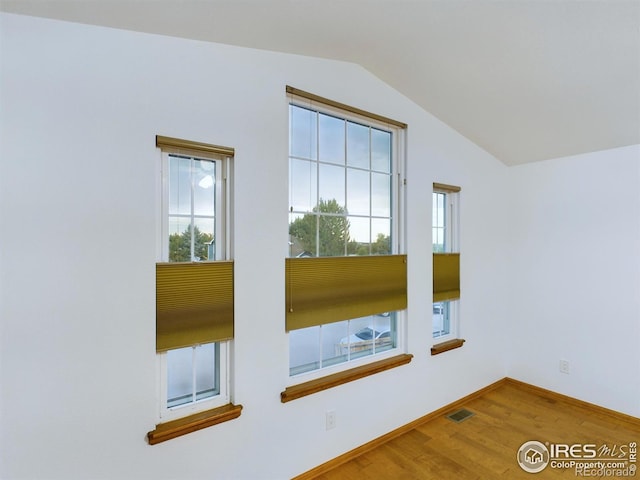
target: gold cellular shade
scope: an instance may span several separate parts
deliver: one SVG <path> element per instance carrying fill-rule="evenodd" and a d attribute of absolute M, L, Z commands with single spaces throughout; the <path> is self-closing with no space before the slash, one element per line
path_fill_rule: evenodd
<path fill-rule="evenodd" d="M 452 300 L 460 298 L 460 253 L 446 253 L 444 254 L 433 254 L 433 302 L 439 302 L 448 300 Z"/>
<path fill-rule="evenodd" d="M 204 343 L 227 340 L 233 337 L 234 326 L 233 289 L 233 261 L 217 261 L 215 262 L 183 263 L 156 263 L 156 348 L 158 352 Z"/>
<path fill-rule="evenodd" d="M 288 331 L 386 312 L 405 309 L 407 305 L 407 255 L 384 255 L 378 256 L 292 258 L 286 259 L 286 329 Z"/>

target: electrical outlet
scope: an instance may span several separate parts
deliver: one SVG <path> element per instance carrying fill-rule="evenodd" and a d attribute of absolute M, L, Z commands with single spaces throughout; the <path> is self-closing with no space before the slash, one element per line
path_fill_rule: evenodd
<path fill-rule="evenodd" d="M 330 430 L 335 428 L 336 426 L 336 412 L 332 410 L 333 411 L 327 411 L 326 414 L 326 430 Z"/>
<path fill-rule="evenodd" d="M 569 361 L 565 359 L 561 359 L 559 363 L 559 368 L 560 372 L 566 374 L 570 374 L 570 363 Z"/>

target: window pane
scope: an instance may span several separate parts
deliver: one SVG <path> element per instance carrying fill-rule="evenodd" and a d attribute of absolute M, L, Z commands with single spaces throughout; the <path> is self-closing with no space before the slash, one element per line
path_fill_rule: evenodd
<path fill-rule="evenodd" d="M 369 172 L 367 171 L 351 169 L 347 169 L 347 211 L 352 215 L 370 215 L 371 209 L 370 198 Z"/>
<path fill-rule="evenodd" d="M 377 338 L 375 345 L 375 352 L 377 353 L 395 348 L 397 344 L 396 312 L 386 312 L 376 316 L 377 320 L 376 325 L 380 334 Z"/>
<path fill-rule="evenodd" d="M 320 164 L 319 169 L 319 173 L 320 177 L 319 182 L 319 199 L 328 202 L 335 199 L 336 207 L 340 207 L 340 210 L 328 210 L 332 213 L 343 213 L 345 204 L 345 169 L 341 167 Z"/>
<path fill-rule="evenodd" d="M 445 223 L 446 193 L 438 193 L 434 192 L 432 196 L 433 210 L 432 215 L 433 229 L 432 240 L 434 253 L 442 253 L 446 251 L 445 238 L 445 231 L 446 225 Z"/>
<path fill-rule="evenodd" d="M 349 236 L 348 255 L 371 255 L 370 217 L 348 217 L 349 231 Z"/>
<path fill-rule="evenodd" d="M 371 173 L 372 191 L 372 216 L 390 217 L 391 213 L 391 176 L 385 174 Z"/>
<path fill-rule="evenodd" d="M 194 160 L 194 215 L 215 216 L 216 164 L 214 162 L 202 160 Z"/>
<path fill-rule="evenodd" d="M 345 165 L 345 121 L 325 114 L 319 114 L 319 160 L 325 162 L 333 163 Z"/>
<path fill-rule="evenodd" d="M 215 222 L 214 218 L 194 218 L 194 251 L 193 260 L 196 261 L 215 260 L 215 242 L 213 242 L 215 235 Z"/>
<path fill-rule="evenodd" d="M 445 194 L 441 193 L 433 193 L 433 226 L 436 227 L 444 228 L 445 224 Z"/>
<path fill-rule="evenodd" d="M 371 220 L 372 230 L 372 237 L 373 241 L 372 246 L 372 255 L 391 254 L 391 219 L 374 219 Z"/>
<path fill-rule="evenodd" d="M 370 156 L 369 133 L 369 127 L 368 127 L 351 122 L 347 122 L 347 165 L 366 169 L 370 168 L 369 162 Z"/>
<path fill-rule="evenodd" d="M 432 322 L 433 337 L 436 338 L 450 333 L 450 302 L 439 302 L 433 303 L 433 324 Z"/>
<path fill-rule="evenodd" d="M 316 159 L 317 145 L 317 129 L 316 125 L 317 119 L 317 113 L 301 107 L 290 105 L 290 155 L 293 156 L 311 159 Z"/>
<path fill-rule="evenodd" d="M 391 173 L 391 132 L 386 132 L 372 128 L 371 130 L 372 170 L 388 173 Z"/>
<path fill-rule="evenodd" d="M 444 253 L 444 229 L 440 228 L 433 228 L 433 237 L 432 241 L 433 245 L 433 253 Z"/>
<path fill-rule="evenodd" d="M 318 218 L 319 252 L 319 256 L 342 256 L 346 254 L 346 245 L 349 231 L 347 218 L 343 216 L 333 216 L 323 215 Z"/>
<path fill-rule="evenodd" d="M 169 238 L 169 262 L 182 262 L 191 261 L 191 232 L 190 219 L 183 217 L 172 217 L 170 216 L 168 220 Z"/>
<path fill-rule="evenodd" d="M 180 348 L 182 349 L 169 350 L 166 355 L 167 365 L 167 379 L 168 383 L 167 406 L 172 407 L 189 403 L 193 401 L 193 347 Z"/>
<path fill-rule="evenodd" d="M 292 257 L 302 257 L 317 256 L 317 226 L 318 216 L 314 214 L 290 214 L 289 227 L 289 255 Z"/>
<path fill-rule="evenodd" d="M 304 160 L 290 159 L 290 207 L 293 211 L 300 212 L 311 212 L 317 203 L 317 163 L 315 163 Z"/>
<path fill-rule="evenodd" d="M 291 331 L 289 334 L 290 348 L 290 375 L 295 375 L 320 368 L 320 326 Z"/>
<path fill-rule="evenodd" d="M 191 210 L 191 159 L 172 155 L 169 155 L 169 214 L 190 214 Z"/>
<path fill-rule="evenodd" d="M 321 326 L 322 346 L 322 367 L 327 367 L 348 361 L 348 350 L 343 349 L 343 341 L 348 335 L 348 321 L 341 321 Z"/>
<path fill-rule="evenodd" d="M 349 320 L 350 334 L 347 338 L 342 340 L 344 348 L 348 348 L 351 359 L 359 358 L 373 354 L 373 345 L 377 334 L 374 316 L 368 316 Z"/>
<path fill-rule="evenodd" d="M 219 391 L 218 377 L 216 373 L 218 362 L 218 344 L 214 343 L 209 343 L 195 348 L 196 364 L 195 363 L 196 383 L 196 400 L 199 400 L 217 395 Z"/>

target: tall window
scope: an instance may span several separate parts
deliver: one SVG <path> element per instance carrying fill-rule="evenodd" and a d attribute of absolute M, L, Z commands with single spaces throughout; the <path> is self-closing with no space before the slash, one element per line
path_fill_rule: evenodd
<path fill-rule="evenodd" d="M 432 196 L 432 242 L 434 257 L 434 301 L 433 305 L 432 334 L 434 339 L 439 342 L 456 338 L 458 333 L 459 295 L 459 257 L 454 253 L 459 253 L 458 240 L 458 201 L 460 188 L 441 184 L 435 184 Z M 458 286 L 450 286 L 451 278 L 455 275 Z"/>
<path fill-rule="evenodd" d="M 207 267 L 229 258 L 227 246 L 228 191 L 229 159 L 227 155 L 160 145 L 162 149 L 162 211 L 160 248 L 158 270 L 158 355 L 160 374 L 160 418 L 164 421 L 229 403 L 228 374 L 228 341 L 225 337 L 232 336 L 233 324 L 223 334 L 220 328 L 222 321 L 213 312 L 220 311 L 219 299 L 206 297 L 217 297 L 217 291 L 207 286 L 207 282 L 219 284 L 229 281 Z M 168 282 L 165 291 L 181 292 L 168 300 L 161 299 L 160 282 Z M 165 314 L 170 320 L 163 320 L 161 326 L 160 314 Z M 167 332 L 161 337 L 161 327 Z"/>
<path fill-rule="evenodd" d="M 399 237 L 398 166 L 400 129 L 340 110 L 298 99 L 293 96 L 289 108 L 290 121 L 289 184 L 289 257 L 294 258 L 315 257 L 378 256 L 398 253 Z M 291 376 L 327 369 L 382 354 L 397 349 L 399 318 L 395 311 L 380 311 L 374 314 L 334 321 L 318 318 L 314 325 L 289 331 L 290 355 L 289 371 Z M 336 290 L 344 288 L 336 284 Z M 327 312 L 333 307 L 327 304 Z"/>

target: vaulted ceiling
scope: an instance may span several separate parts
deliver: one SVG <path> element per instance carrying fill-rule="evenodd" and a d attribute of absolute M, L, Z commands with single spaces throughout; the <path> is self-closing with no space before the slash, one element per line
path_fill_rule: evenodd
<path fill-rule="evenodd" d="M 10 12 L 276 51 L 356 62 L 508 165 L 512 165 L 640 143 L 640 0 L 240 0 L 1 0 L 0 10 Z"/>

